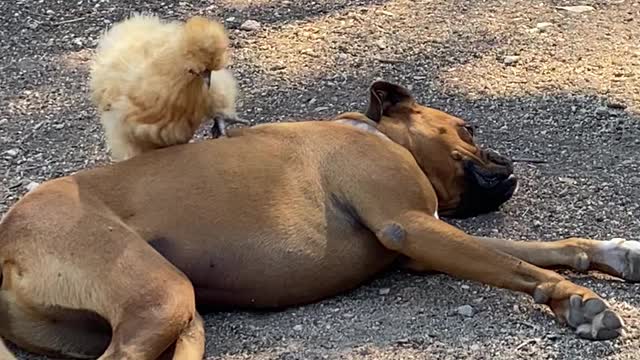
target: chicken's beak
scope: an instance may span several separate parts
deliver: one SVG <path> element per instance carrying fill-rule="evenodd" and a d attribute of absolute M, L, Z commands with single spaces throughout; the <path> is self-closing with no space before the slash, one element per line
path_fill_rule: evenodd
<path fill-rule="evenodd" d="M 208 89 L 210 86 L 211 74 L 211 70 L 204 70 L 200 75 L 202 78 L 204 82 Z"/>

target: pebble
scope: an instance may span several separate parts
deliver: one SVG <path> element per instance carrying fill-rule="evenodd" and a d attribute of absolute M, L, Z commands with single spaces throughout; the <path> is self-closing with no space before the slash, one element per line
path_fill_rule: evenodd
<path fill-rule="evenodd" d="M 536 23 L 536 28 L 541 32 L 545 32 L 549 27 L 553 25 L 552 23 L 546 22 Z"/>
<path fill-rule="evenodd" d="M 293 328 L 293 330 L 299 332 L 303 330 L 303 326 L 301 325 L 295 325 Z"/>
<path fill-rule="evenodd" d="M 311 49 L 309 48 L 305 49 L 304 49 L 300 52 L 303 54 L 312 57 L 318 57 L 320 56 Z"/>
<path fill-rule="evenodd" d="M 467 285 L 461 285 L 461 288 L 465 290 L 467 290 L 471 288 Z"/>
<path fill-rule="evenodd" d="M 473 307 L 469 305 L 465 305 L 458 307 L 456 310 L 457 313 L 465 317 L 472 317 L 475 313 L 475 311 Z"/>
<path fill-rule="evenodd" d="M 10 149 L 6 151 L 5 150 L 5 154 L 9 156 L 10 157 L 16 157 L 19 153 L 20 152 L 19 149 L 13 148 L 14 149 Z"/>
<path fill-rule="evenodd" d="M 8 123 L 8 120 L 6 119 L 0 119 L 0 126 L 4 125 Z"/>
<path fill-rule="evenodd" d="M 580 5 L 578 6 L 558 6 L 555 8 L 562 10 L 563 10 L 574 13 L 582 13 L 589 12 L 595 10 L 595 8 L 591 6 Z"/>
<path fill-rule="evenodd" d="M 470 348 L 470 350 L 476 352 L 480 351 L 481 348 L 480 345 L 476 344 L 473 344 Z"/>
<path fill-rule="evenodd" d="M 286 69 L 286 65 L 282 64 L 277 64 L 275 65 L 270 68 L 272 71 L 276 71 Z"/>
<path fill-rule="evenodd" d="M 577 183 L 577 181 L 575 179 L 567 177 L 559 177 L 559 181 L 566 184 L 572 185 L 576 185 Z"/>
<path fill-rule="evenodd" d="M 253 20 L 247 20 L 241 24 L 240 29 L 246 31 L 256 31 L 260 29 L 261 28 L 261 24 L 257 21 Z"/>
<path fill-rule="evenodd" d="M 624 104 L 619 102 L 609 101 L 606 105 L 608 108 L 622 110 L 626 109 L 627 106 Z"/>
<path fill-rule="evenodd" d="M 595 114 L 598 115 L 608 115 L 609 113 L 609 112 L 608 108 L 604 106 L 600 106 L 595 110 Z"/>
<path fill-rule="evenodd" d="M 379 290 L 379 294 L 382 295 L 386 295 L 390 293 L 390 288 L 383 288 Z"/>
<path fill-rule="evenodd" d="M 520 56 L 505 56 L 503 60 L 503 63 L 507 65 L 511 65 L 516 63 L 520 60 Z"/>

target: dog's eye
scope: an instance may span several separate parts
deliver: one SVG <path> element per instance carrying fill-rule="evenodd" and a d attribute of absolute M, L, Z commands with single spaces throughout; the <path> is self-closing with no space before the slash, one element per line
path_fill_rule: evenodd
<path fill-rule="evenodd" d="M 475 133 L 475 126 L 471 125 L 464 125 L 465 130 L 469 133 L 471 137 L 474 137 Z"/>

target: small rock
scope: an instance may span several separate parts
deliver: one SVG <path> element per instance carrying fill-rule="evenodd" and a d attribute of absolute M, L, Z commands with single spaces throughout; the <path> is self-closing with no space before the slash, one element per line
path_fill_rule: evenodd
<path fill-rule="evenodd" d="M 303 326 L 301 325 L 295 325 L 293 328 L 293 330 L 299 332 L 303 330 Z"/>
<path fill-rule="evenodd" d="M 346 60 L 348 59 L 348 55 L 345 53 L 340 53 L 337 55 L 338 59 L 342 60 Z"/>
<path fill-rule="evenodd" d="M 59 130 L 63 129 L 65 126 L 65 124 L 63 123 L 57 123 L 59 124 L 54 124 L 53 127 L 54 129 Z"/>
<path fill-rule="evenodd" d="M 37 182 L 31 182 L 25 186 L 28 191 L 31 191 L 38 187 L 40 184 Z"/>
<path fill-rule="evenodd" d="M 503 60 L 503 63 L 507 65 L 511 65 L 515 64 L 520 61 L 520 56 L 505 56 Z"/>
<path fill-rule="evenodd" d="M 476 344 L 473 344 L 470 348 L 470 350 L 476 352 L 480 351 L 481 348 L 480 345 Z"/>
<path fill-rule="evenodd" d="M 10 149 L 6 151 L 5 150 L 5 154 L 12 158 L 17 156 L 19 153 L 20 152 L 19 149 L 13 148 L 14 149 Z"/>
<path fill-rule="evenodd" d="M 554 341 L 559 339 L 562 337 L 558 334 L 550 334 L 546 336 L 546 338 L 552 341 Z"/>
<path fill-rule="evenodd" d="M 0 126 L 2 126 L 8 123 L 8 120 L 6 119 L 0 119 Z"/>
<path fill-rule="evenodd" d="M 309 48 L 301 50 L 301 54 L 303 54 L 312 57 L 319 57 L 319 55 L 315 53 L 312 49 Z"/>
<path fill-rule="evenodd" d="M 257 21 L 253 20 L 247 20 L 241 24 L 240 29 L 246 31 L 256 31 L 260 29 L 261 28 L 261 24 Z"/>
<path fill-rule="evenodd" d="M 475 311 L 473 307 L 469 305 L 465 305 L 458 307 L 456 310 L 457 313 L 465 317 L 472 317 L 475 313 Z"/>
<path fill-rule="evenodd" d="M 381 49 L 385 49 L 387 46 L 385 42 L 381 39 L 377 41 L 376 40 L 376 45 Z"/>
<path fill-rule="evenodd" d="M 382 295 L 386 295 L 390 293 L 390 288 L 383 288 L 379 290 L 379 294 Z"/>
<path fill-rule="evenodd" d="M 546 22 L 541 22 L 543 23 L 538 23 L 536 24 L 536 28 L 541 32 L 545 32 L 549 27 L 553 25 L 552 23 Z"/>
<path fill-rule="evenodd" d="M 608 108 L 613 109 L 622 110 L 626 109 L 627 106 L 624 104 L 619 102 L 609 101 L 608 101 L 606 105 Z"/>
<path fill-rule="evenodd" d="M 567 177 L 559 177 L 558 180 L 563 183 L 571 185 L 576 185 L 577 183 L 577 181 L 575 179 Z"/>
<path fill-rule="evenodd" d="M 595 10 L 595 8 L 591 6 L 580 5 L 578 6 L 557 6 L 556 8 L 558 9 L 567 11 L 573 13 L 582 13 L 589 12 Z"/>
<path fill-rule="evenodd" d="M 73 43 L 79 46 L 84 46 L 84 42 L 87 40 L 81 37 L 78 37 L 73 40 Z"/>
<path fill-rule="evenodd" d="M 597 108 L 595 112 L 596 115 L 608 115 L 609 113 L 609 112 L 608 108 L 604 106 L 601 106 Z"/>
<path fill-rule="evenodd" d="M 541 221 L 537 220 L 536 219 L 533 223 L 534 227 L 537 227 L 538 228 L 542 226 L 543 225 Z"/>
<path fill-rule="evenodd" d="M 469 290 L 471 288 L 467 285 L 461 285 L 461 288 L 465 290 Z"/>
<path fill-rule="evenodd" d="M 276 71 L 285 69 L 286 67 L 286 65 L 282 64 L 277 64 L 275 65 L 270 68 L 272 71 Z"/>
<path fill-rule="evenodd" d="M 236 18 L 234 17 L 229 17 L 224 20 L 227 22 L 235 22 L 236 20 Z"/>

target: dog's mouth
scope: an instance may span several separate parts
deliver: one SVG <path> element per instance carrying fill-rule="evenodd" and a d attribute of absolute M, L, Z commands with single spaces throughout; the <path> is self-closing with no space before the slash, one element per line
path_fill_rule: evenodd
<path fill-rule="evenodd" d="M 456 208 L 442 213 L 442 215 L 457 218 L 465 218 L 491 212 L 498 210 L 501 205 L 512 198 L 518 187 L 518 178 L 514 175 L 512 161 L 494 151 L 489 150 L 482 153 L 489 166 L 480 164 L 476 161 L 470 159 L 464 160 L 465 184 L 465 189 L 460 202 Z"/>

